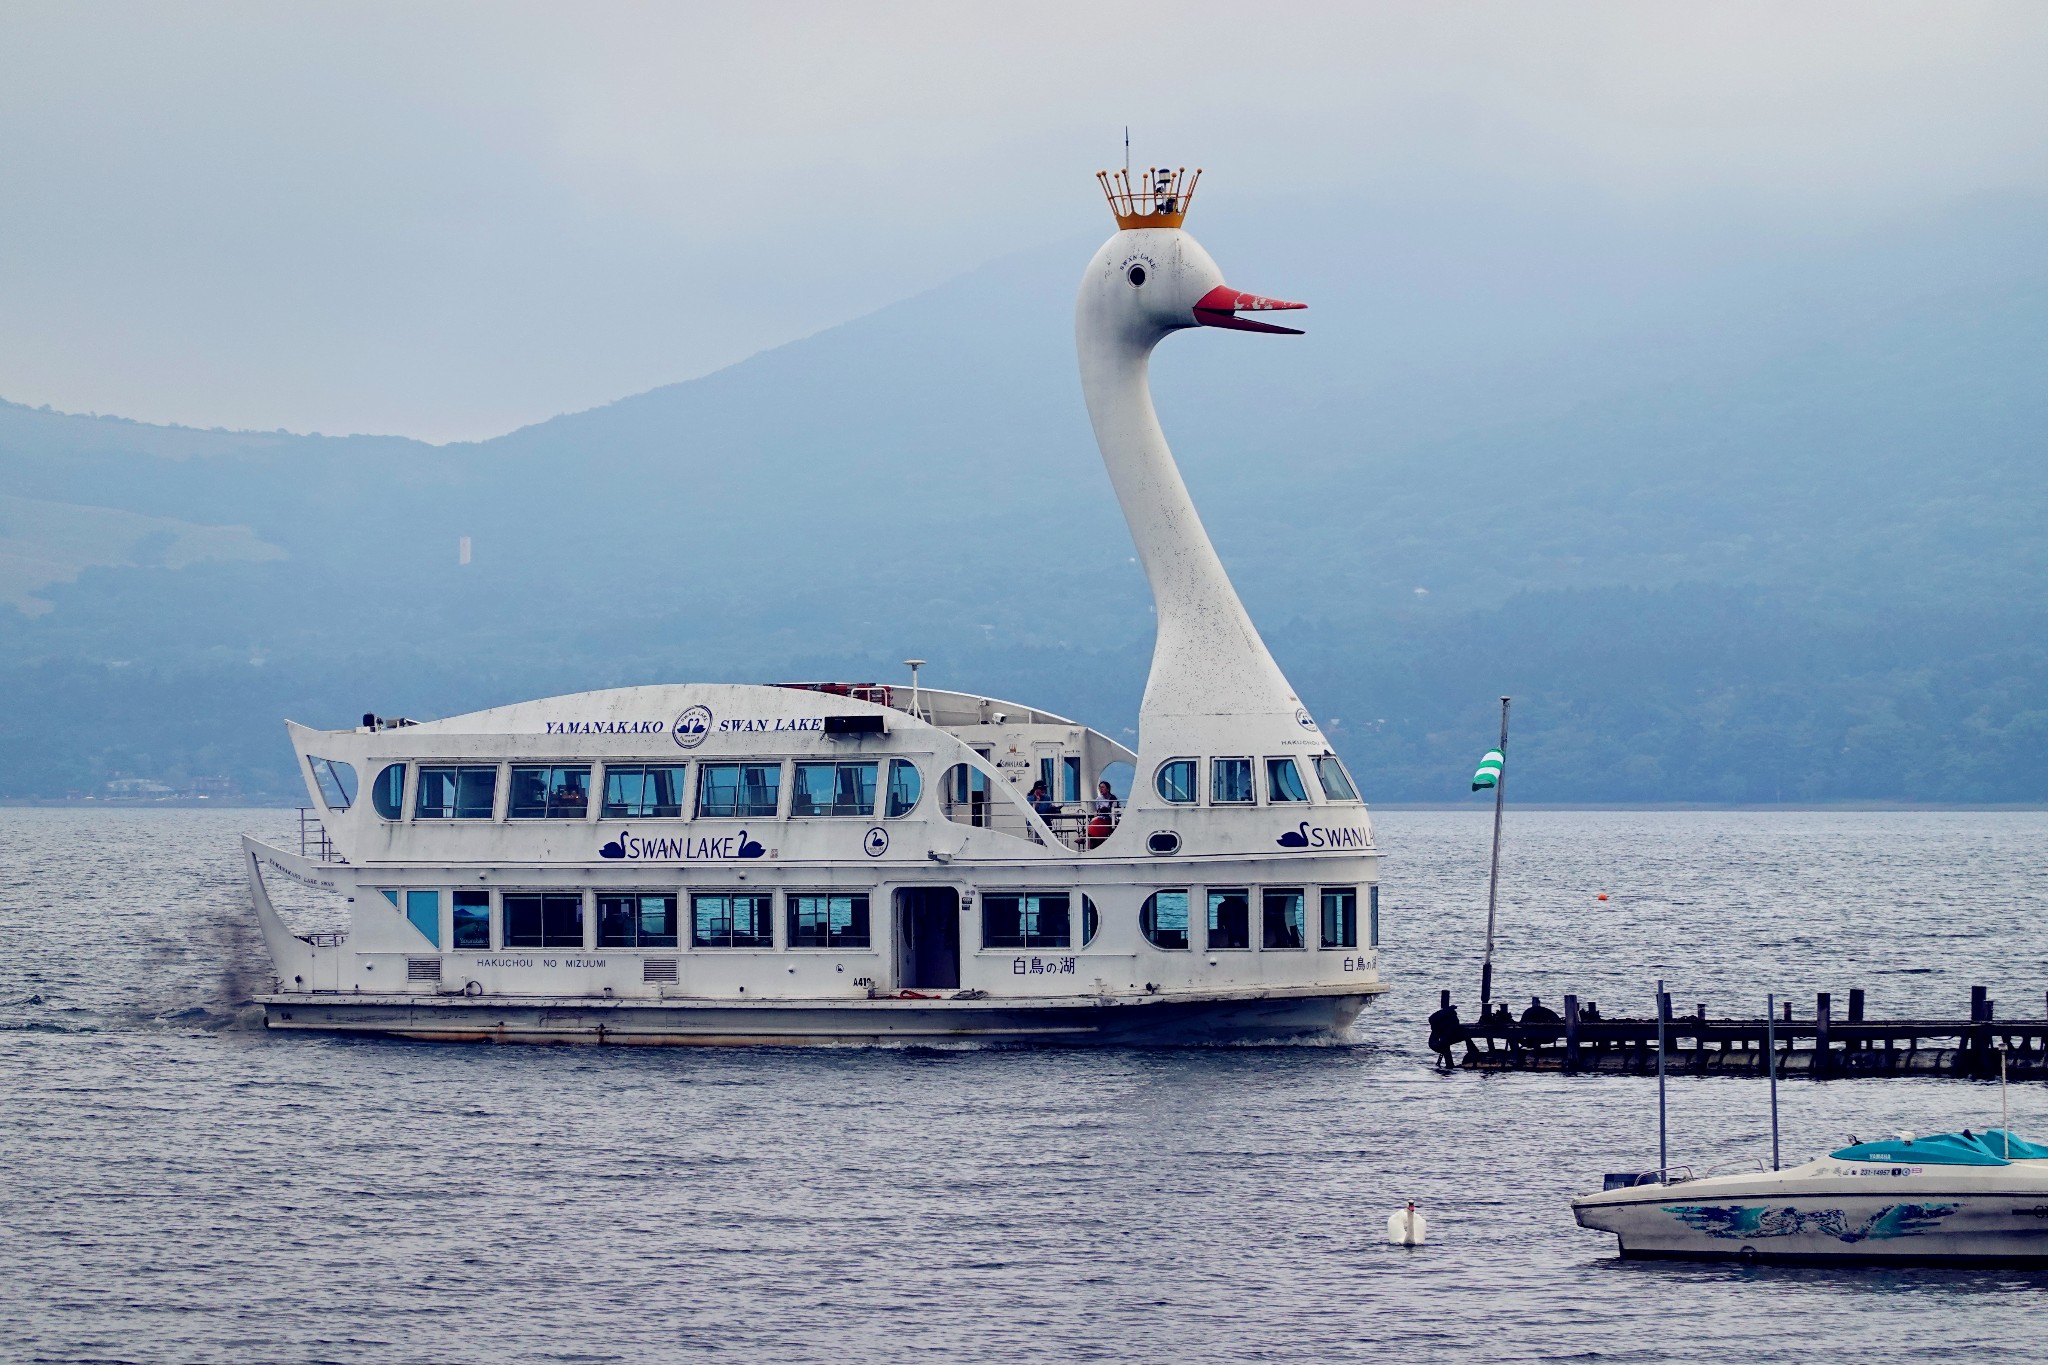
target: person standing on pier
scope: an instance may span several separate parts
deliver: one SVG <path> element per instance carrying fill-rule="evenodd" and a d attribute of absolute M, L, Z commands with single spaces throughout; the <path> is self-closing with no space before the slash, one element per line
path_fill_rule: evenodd
<path fill-rule="evenodd" d="M 1490 1012 L 1483 1013 L 1480 1023 L 1480 1031 L 1486 1039 L 1488 1052 L 1495 1051 L 1495 1038 L 1501 1039 L 1506 1045 L 1508 1051 L 1513 1052 L 1519 1049 L 1512 1031 L 1514 1020 L 1505 1002 L 1495 1002 Z"/>
<path fill-rule="evenodd" d="M 1452 1049 L 1460 1042 L 1465 1043 L 1467 1060 L 1472 1057 L 1474 1049 L 1471 1037 L 1451 1000 L 1449 990 L 1443 990 L 1440 996 L 1440 1008 L 1429 1016 L 1430 1033 L 1428 1046 L 1436 1054 L 1438 1069 L 1453 1070 Z"/>

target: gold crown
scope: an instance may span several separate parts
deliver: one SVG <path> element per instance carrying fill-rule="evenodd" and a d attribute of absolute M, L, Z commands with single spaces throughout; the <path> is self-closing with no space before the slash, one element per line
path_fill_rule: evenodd
<path fill-rule="evenodd" d="M 1173 170 L 1155 167 L 1145 170 L 1134 188 L 1129 170 L 1115 172 L 1099 171 L 1098 177 L 1120 229 L 1177 228 L 1183 226 L 1201 171 L 1198 167 L 1190 176 L 1185 167 Z"/>

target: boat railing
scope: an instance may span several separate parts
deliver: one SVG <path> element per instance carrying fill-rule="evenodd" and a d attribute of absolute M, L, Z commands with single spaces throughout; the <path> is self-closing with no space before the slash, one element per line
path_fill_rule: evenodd
<path fill-rule="evenodd" d="M 1040 844 L 1044 841 L 1023 806 L 988 791 L 975 791 L 963 797 L 949 791 L 943 801 L 944 814 L 953 822 L 977 828 L 989 828 Z M 1100 814 L 1088 803 L 1075 801 L 1057 805 L 1050 811 L 1037 811 L 1038 817 L 1061 844 L 1073 851 L 1086 851 L 1100 845 L 1116 828 L 1122 811 Z"/>
<path fill-rule="evenodd" d="M 346 861 L 339 856 L 319 814 L 308 807 L 299 807 L 298 812 L 299 855 L 321 862 L 332 863 Z"/>
<path fill-rule="evenodd" d="M 1710 1178 L 1718 1175 L 1755 1172 L 1760 1173 L 1767 1171 L 1767 1167 L 1760 1157 L 1743 1157 L 1719 1163 L 1704 1170 L 1698 1178 L 1703 1179 Z"/>
<path fill-rule="evenodd" d="M 1117 827 L 1122 811 L 1096 812 L 1089 803 L 1069 802 L 1058 805 L 1051 813 L 1040 812 L 1041 819 L 1066 846 L 1077 851 L 1086 851 L 1104 842 Z"/>

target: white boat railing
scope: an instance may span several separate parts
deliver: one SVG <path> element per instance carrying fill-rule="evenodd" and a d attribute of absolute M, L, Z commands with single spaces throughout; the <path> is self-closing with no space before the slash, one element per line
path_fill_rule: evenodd
<path fill-rule="evenodd" d="M 299 852 L 301 856 L 325 863 L 335 863 L 344 861 L 338 854 L 319 814 L 310 807 L 298 807 L 298 822 Z"/>

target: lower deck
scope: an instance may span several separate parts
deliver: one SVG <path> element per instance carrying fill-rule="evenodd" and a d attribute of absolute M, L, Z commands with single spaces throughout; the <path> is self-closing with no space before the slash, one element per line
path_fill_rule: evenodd
<path fill-rule="evenodd" d="M 1220 993 L 1201 998 L 1150 996 L 1069 997 L 1029 1002 L 955 998 L 742 1001 L 492 997 L 476 995 L 342 995 L 300 992 L 261 997 L 269 1029 L 370 1034 L 426 1040 L 632 1045 L 889 1046 L 1005 1045 L 1074 1046 L 1179 1046 L 1344 1041 L 1364 1005 L 1384 986 L 1340 993 L 1303 990 Z"/>
<path fill-rule="evenodd" d="M 1175 864 L 873 867 L 766 865 L 707 874 L 611 867 L 371 867 L 313 862 L 247 840 L 251 892 L 284 994 L 608 1001 L 867 1002 L 907 993 L 1031 1004 L 1057 999 L 1153 998 L 1200 1000 L 1295 991 L 1362 998 L 1378 990 L 1377 891 L 1370 866 L 1356 856 L 1184 860 Z M 293 929 L 274 903 L 267 879 L 312 905 L 293 917 L 325 931 Z"/>

